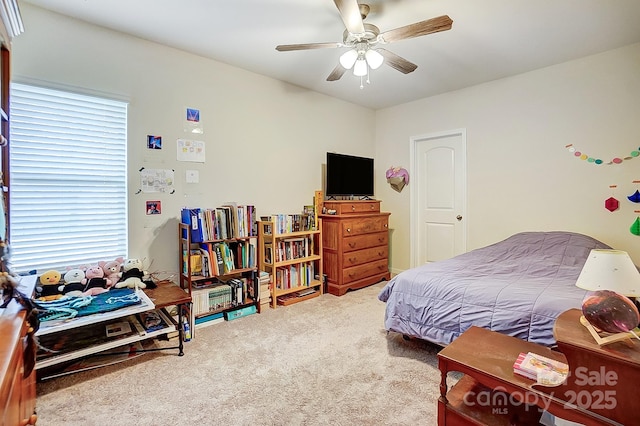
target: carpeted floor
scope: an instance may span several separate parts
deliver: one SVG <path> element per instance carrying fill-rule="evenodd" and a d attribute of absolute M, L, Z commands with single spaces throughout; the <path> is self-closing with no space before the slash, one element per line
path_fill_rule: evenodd
<path fill-rule="evenodd" d="M 436 354 L 439 347 L 417 340 L 405 341 L 399 334 L 386 332 L 383 325 L 385 305 L 376 298 L 384 282 L 339 296 L 327 295 L 289 306 L 198 329 L 194 340 L 185 343 L 185 355 L 179 358 L 176 351 L 149 353 L 129 361 L 38 383 L 37 410 L 39 426 L 110 425 L 429 425 L 436 424 L 436 404 L 440 379 Z"/>

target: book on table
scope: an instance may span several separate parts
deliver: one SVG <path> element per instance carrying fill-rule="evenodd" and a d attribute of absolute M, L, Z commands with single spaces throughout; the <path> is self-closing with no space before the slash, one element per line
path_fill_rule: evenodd
<path fill-rule="evenodd" d="M 537 381 L 541 385 L 556 386 L 562 384 L 566 379 L 569 373 L 568 364 L 531 352 L 525 353 L 520 353 L 513 366 L 514 373 Z"/>

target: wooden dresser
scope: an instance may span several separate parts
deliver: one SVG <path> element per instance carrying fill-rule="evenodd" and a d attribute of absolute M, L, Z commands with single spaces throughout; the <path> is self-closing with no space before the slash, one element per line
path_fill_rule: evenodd
<path fill-rule="evenodd" d="M 323 270 L 327 277 L 327 291 L 334 295 L 341 296 L 349 290 L 358 289 L 375 283 L 390 278 L 388 258 L 388 249 L 389 239 L 388 222 L 390 213 L 380 212 L 380 201 L 368 200 L 364 201 L 324 201 L 324 208 L 328 212 L 335 211 L 335 214 L 322 214 Z"/>
<path fill-rule="evenodd" d="M 36 374 L 33 368 L 29 369 L 24 365 L 29 363 L 32 368 L 35 364 L 35 345 L 28 345 L 29 339 L 33 339 L 33 330 L 26 319 L 26 311 L 20 309 L 16 302 L 12 301 L 5 311 L 0 313 L 0 425 L 12 426 L 17 425 L 32 425 L 36 423 L 37 418 L 35 414 L 36 392 Z M 26 294 L 31 294 L 32 290 L 20 288 Z"/>

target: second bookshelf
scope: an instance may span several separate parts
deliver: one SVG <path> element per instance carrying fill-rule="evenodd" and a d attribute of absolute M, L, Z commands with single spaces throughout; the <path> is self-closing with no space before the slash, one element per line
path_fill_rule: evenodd
<path fill-rule="evenodd" d="M 312 229 L 289 232 L 278 232 L 287 229 L 278 225 L 276 218 L 272 216 L 271 220 L 258 220 L 259 269 L 268 272 L 272 276 L 271 295 L 271 305 L 274 309 L 278 304 L 287 305 L 319 296 L 323 293 L 322 248 L 321 227 L 319 223 L 312 224 Z"/>

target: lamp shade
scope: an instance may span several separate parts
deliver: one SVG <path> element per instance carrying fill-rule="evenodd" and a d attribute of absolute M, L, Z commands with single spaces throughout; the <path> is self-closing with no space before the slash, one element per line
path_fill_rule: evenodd
<path fill-rule="evenodd" d="M 363 76 L 367 75 L 368 70 L 366 61 L 363 59 L 358 59 L 355 63 L 354 67 L 353 72 L 355 76 Z"/>
<path fill-rule="evenodd" d="M 636 297 L 640 296 L 640 273 L 627 253 L 619 250 L 593 249 L 590 253 L 576 282 L 576 286 L 584 289 L 593 291 L 604 290 L 610 290 L 626 296 Z"/>
<path fill-rule="evenodd" d="M 355 49 L 351 49 L 346 52 L 340 56 L 339 61 L 342 66 L 346 69 L 351 69 L 353 66 L 355 62 L 358 57 L 358 53 Z"/>
<path fill-rule="evenodd" d="M 370 49 L 366 51 L 365 56 L 366 60 L 371 68 L 372 69 L 374 70 L 378 68 L 382 65 L 384 58 L 380 53 L 375 50 L 371 49 Z"/>

